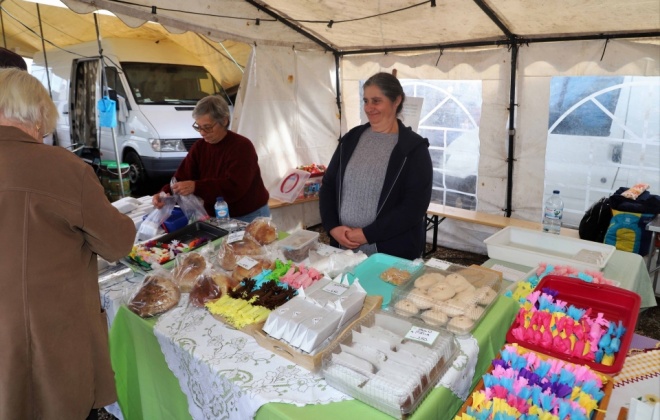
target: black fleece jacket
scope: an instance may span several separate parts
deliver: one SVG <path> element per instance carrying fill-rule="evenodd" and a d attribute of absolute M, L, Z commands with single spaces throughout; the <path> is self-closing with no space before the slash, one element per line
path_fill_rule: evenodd
<path fill-rule="evenodd" d="M 363 228 L 364 235 L 369 243 L 376 243 L 378 252 L 409 259 L 414 259 L 422 256 L 425 246 L 425 216 L 431 197 L 433 172 L 428 140 L 413 132 L 410 127 L 405 127 L 399 119 L 399 136 L 389 160 L 383 187 L 380 195 L 376 219 L 373 223 Z M 342 137 L 324 175 L 320 193 L 320 210 L 323 226 L 327 232 L 336 227 L 342 225 L 339 214 L 342 194 L 342 183 L 346 167 L 359 141 L 361 135 L 370 125 L 369 123 L 354 128 Z M 331 245 L 339 245 L 331 237 Z"/>

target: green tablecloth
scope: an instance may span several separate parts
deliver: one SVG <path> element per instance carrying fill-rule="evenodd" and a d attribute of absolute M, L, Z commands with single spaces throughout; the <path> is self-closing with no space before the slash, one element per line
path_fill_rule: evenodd
<path fill-rule="evenodd" d="M 110 342 L 112 363 L 115 371 L 120 406 L 126 420 L 153 419 L 190 419 L 186 397 L 181 390 L 177 379 L 168 368 L 153 330 L 155 319 L 143 320 L 122 306 L 117 313 L 110 331 Z M 519 307 L 509 298 L 499 297 L 473 334 L 479 345 L 479 354 L 472 386 L 476 384 L 504 343 L 505 335 Z M 352 418 L 385 419 L 392 418 L 356 400 L 319 405 L 310 405 L 302 407 L 280 403 L 270 403 L 260 407 L 256 419 L 313 419 L 318 420 L 344 418 L 349 414 Z M 416 419 L 447 419 L 453 417 L 463 403 L 449 390 L 442 387 L 432 390 L 411 418 Z"/>

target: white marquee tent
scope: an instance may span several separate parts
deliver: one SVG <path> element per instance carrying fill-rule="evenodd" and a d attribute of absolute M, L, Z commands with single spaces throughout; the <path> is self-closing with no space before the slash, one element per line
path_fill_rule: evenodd
<path fill-rule="evenodd" d="M 593 202 L 626 183 L 648 182 L 653 193 L 660 193 L 660 134 L 658 130 L 660 106 L 655 95 L 634 126 L 622 120 L 618 112 L 608 112 L 613 122 L 611 132 L 621 131 L 616 140 L 636 150 L 607 163 L 616 173 L 613 178 L 596 172 L 548 180 L 548 159 L 559 154 L 555 168 L 594 160 L 594 137 L 552 137 L 550 127 L 553 78 L 568 76 L 621 77 L 627 80 L 650 79 L 655 93 L 660 75 L 660 3 L 656 0 L 567 0 L 562 2 L 514 0 L 351 1 L 347 0 L 284 1 L 194 0 L 186 2 L 167 0 L 62 0 L 73 11 L 85 14 L 101 8 L 112 12 L 130 27 L 154 30 L 162 37 L 166 31 L 144 22 L 158 22 L 185 46 L 203 57 L 210 68 L 228 61 L 204 40 L 222 41 L 222 45 L 233 46 L 244 70 L 232 128 L 254 140 L 265 180 L 273 186 L 289 168 L 306 163 L 327 163 L 341 134 L 360 122 L 360 83 L 375 72 L 396 70 L 398 79 L 419 87 L 441 82 L 476 81 L 480 91 L 473 153 L 478 155 L 475 187 L 472 193 L 479 211 L 538 221 L 547 191 L 558 188 L 576 197 L 575 212 L 583 211 Z M 460 235 L 455 233 L 458 226 L 443 222 L 441 245 L 481 251 L 482 240 L 493 232 L 481 226 L 460 226 Z M 228 66 L 213 72 L 226 85 L 237 81 L 234 62 Z M 0 0 L 5 11 L 19 0 Z M 627 102 L 636 103 L 639 98 L 629 92 Z M 439 159 L 450 150 L 437 147 Z M 549 138 L 558 146 L 549 150 Z M 618 178 L 622 169 L 628 176 Z M 441 165 L 437 173 L 447 172 Z"/>

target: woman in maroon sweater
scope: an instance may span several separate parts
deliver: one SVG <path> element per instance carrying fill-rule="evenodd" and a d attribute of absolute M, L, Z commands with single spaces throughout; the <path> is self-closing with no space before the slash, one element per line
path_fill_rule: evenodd
<path fill-rule="evenodd" d="M 267 217 L 271 215 L 268 206 L 269 195 L 261 177 L 257 154 L 250 140 L 227 129 L 230 116 L 228 104 L 220 96 L 207 96 L 199 101 L 193 112 L 194 122 L 193 127 L 203 136 L 203 141 L 195 142 L 175 173 L 176 183 L 170 190 L 170 185 L 165 185 L 161 191 L 169 194 L 173 192 L 182 195 L 194 194 L 203 200 L 205 209 L 209 215 L 214 215 L 214 206 L 217 197 L 223 197 L 228 204 L 230 217 L 248 222 L 258 217 Z M 160 208 L 164 205 L 157 193 L 152 200 L 155 207 Z"/>

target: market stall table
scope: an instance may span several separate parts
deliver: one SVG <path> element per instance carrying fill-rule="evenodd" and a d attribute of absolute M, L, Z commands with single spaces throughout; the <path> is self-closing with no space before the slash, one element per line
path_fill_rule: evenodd
<path fill-rule="evenodd" d="M 198 321 L 209 315 L 199 309 L 197 321 L 173 329 L 170 321 L 168 329 L 158 329 L 160 344 L 154 333 L 154 327 L 160 318 L 141 319 L 122 305 L 116 312 L 110 332 L 111 358 L 116 375 L 119 401 L 124 417 L 129 420 L 159 418 L 185 419 L 191 417 L 190 402 L 200 407 L 211 405 L 227 411 L 205 416 L 212 419 L 214 415 L 231 418 L 245 408 L 235 406 L 253 398 L 264 398 L 258 392 L 245 385 L 249 381 L 237 374 L 242 363 L 238 359 L 219 368 L 220 374 L 196 359 L 195 347 L 199 344 L 184 336 L 193 336 Z M 500 296 L 480 325 L 472 333 L 478 347 L 478 356 L 470 384 L 471 390 L 504 343 L 506 332 L 518 309 L 514 301 Z M 255 415 L 257 419 L 302 418 L 333 419 L 350 414 L 352 418 L 364 415 L 371 419 L 385 419 L 390 417 L 355 399 L 321 404 L 310 404 L 300 407 L 289 403 L 268 402 L 260 406 Z M 623 287 L 637 292 L 643 297 L 651 288 L 645 265 L 638 255 L 617 251 L 603 274 L 607 277 L 621 282 Z M 444 418 L 457 412 L 463 402 L 449 389 L 441 385 L 432 390 L 411 418 Z M 162 350 L 164 342 L 173 349 L 178 349 L 186 362 L 178 370 L 191 369 L 177 379 L 170 369 Z M 290 362 L 252 344 L 253 339 L 245 334 L 243 343 L 249 343 L 252 359 L 276 360 L 288 369 L 297 369 Z M 214 402 L 204 401 L 206 390 L 196 388 L 201 383 L 213 383 L 218 387 L 210 392 L 218 398 Z M 125 299 L 126 293 L 115 283 L 111 292 L 117 299 L 106 296 L 105 303 Z M 531 270 L 531 268 L 490 259 L 484 266 L 502 265 L 521 270 Z M 305 376 L 307 383 L 302 385 L 302 390 L 323 389 L 322 383 L 309 380 L 309 376 Z M 211 380 L 185 382 L 197 375 L 210 376 Z M 171 338 L 182 331 L 186 330 L 176 343 Z M 212 319 L 218 329 L 227 327 Z M 138 277 L 126 280 L 134 284 L 139 281 Z M 466 378 L 452 377 L 452 381 L 460 382 Z M 655 306 L 644 300 L 642 306 Z M 221 380 L 215 381 L 216 376 L 222 376 Z M 181 389 L 188 389 L 187 396 Z"/>

